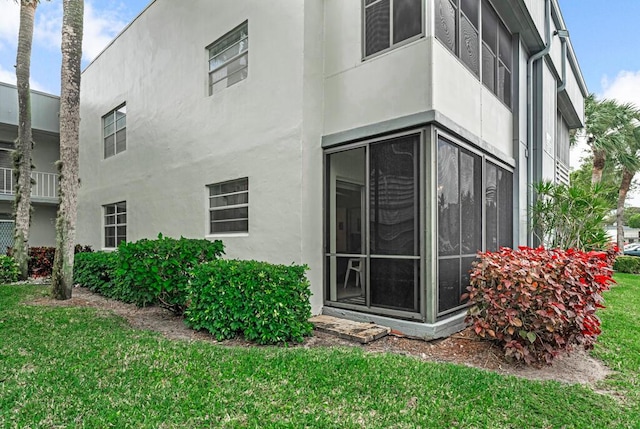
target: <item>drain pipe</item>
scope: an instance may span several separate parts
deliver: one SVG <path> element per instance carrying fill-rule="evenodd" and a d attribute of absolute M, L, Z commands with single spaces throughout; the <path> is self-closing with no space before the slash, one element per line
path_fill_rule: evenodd
<path fill-rule="evenodd" d="M 527 220 L 529 245 L 533 247 L 532 209 L 534 202 L 534 196 L 532 187 L 534 174 L 533 173 L 534 164 L 533 147 L 533 137 L 534 133 L 533 126 L 534 119 L 533 98 L 533 66 L 535 62 L 548 54 L 551 48 L 551 0 L 545 0 L 545 47 L 540 51 L 532 55 L 527 62 L 527 158 L 527 176 L 528 180 L 527 193 L 528 205 L 527 209 L 528 213 Z"/>
<path fill-rule="evenodd" d="M 567 81 L 566 77 L 567 57 L 567 39 L 569 38 L 569 34 L 568 30 L 564 29 L 562 30 L 558 30 L 554 33 L 560 38 L 561 44 L 561 84 L 557 90 L 558 93 L 562 92 L 566 87 Z"/>

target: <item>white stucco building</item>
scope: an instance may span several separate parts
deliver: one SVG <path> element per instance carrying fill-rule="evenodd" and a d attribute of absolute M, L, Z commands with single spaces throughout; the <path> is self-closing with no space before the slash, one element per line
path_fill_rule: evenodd
<path fill-rule="evenodd" d="M 113 248 L 120 242 L 165 235 L 224 240 L 228 257 L 309 265 L 313 312 L 379 322 L 421 337 L 443 336 L 461 327 L 465 306 L 460 300 L 476 250 L 527 244 L 528 183 L 542 179 L 568 180 L 568 129 L 581 126 L 587 92 L 556 0 L 262 0 L 180 2 L 155 0 L 83 72 L 81 96 L 81 185 L 77 241 L 99 248 Z"/>
<path fill-rule="evenodd" d="M 59 158 L 59 97 L 36 91 L 31 92 L 32 125 L 34 146 L 32 154 L 32 163 L 34 167 L 32 173 L 32 214 L 29 241 L 29 246 L 55 246 L 55 224 L 58 202 L 58 178 L 56 162 Z M 15 85 L 0 82 L 0 254 L 5 254 L 8 247 L 13 247 L 14 223 L 13 219 L 15 192 L 15 182 L 13 168 L 14 143 L 18 136 L 18 102 L 17 89 Z"/>

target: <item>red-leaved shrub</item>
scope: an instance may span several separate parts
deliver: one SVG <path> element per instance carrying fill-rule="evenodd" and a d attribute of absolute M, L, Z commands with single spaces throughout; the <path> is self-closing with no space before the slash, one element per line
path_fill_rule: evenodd
<path fill-rule="evenodd" d="M 466 320 L 479 336 L 496 340 L 504 349 L 505 355 L 529 364 L 543 362 L 550 364 L 560 351 L 569 350 L 578 345 L 590 349 L 600 333 L 600 321 L 595 314 L 597 308 L 602 308 L 602 292 L 609 289 L 612 279 L 612 265 L 618 250 L 584 252 L 571 249 L 567 250 L 521 247 L 517 250 L 501 248 L 499 252 L 480 252 L 472 270 L 469 292 L 462 297 L 468 297 L 471 305 Z"/>
<path fill-rule="evenodd" d="M 29 277 L 47 277 L 51 276 L 55 257 L 56 247 L 29 247 L 28 273 Z M 94 252 L 91 246 L 85 246 L 77 244 L 74 249 L 74 253 Z M 12 256 L 12 248 L 7 248 L 7 255 Z"/>

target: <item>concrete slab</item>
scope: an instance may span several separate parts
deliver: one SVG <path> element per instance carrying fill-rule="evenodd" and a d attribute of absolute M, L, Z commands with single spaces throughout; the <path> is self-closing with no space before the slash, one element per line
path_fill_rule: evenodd
<path fill-rule="evenodd" d="M 331 334 L 347 340 L 356 341 L 365 344 L 386 336 L 390 333 L 391 328 L 385 327 L 370 323 L 357 322 L 350 320 L 324 315 L 311 317 L 310 321 L 317 330 Z"/>

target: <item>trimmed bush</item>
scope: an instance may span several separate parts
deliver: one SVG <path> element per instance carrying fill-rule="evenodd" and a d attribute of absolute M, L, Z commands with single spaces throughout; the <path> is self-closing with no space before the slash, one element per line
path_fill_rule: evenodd
<path fill-rule="evenodd" d="M 12 283 L 18 281 L 20 272 L 19 266 L 11 256 L 4 255 L 0 255 L 0 284 Z"/>
<path fill-rule="evenodd" d="M 505 355 L 527 363 L 544 362 L 549 363 L 563 350 L 569 350 L 578 345 L 590 349 L 600 333 L 600 322 L 595 313 L 597 308 L 602 306 L 601 293 L 609 288 L 612 278 L 612 263 L 616 254 L 614 248 L 606 252 L 547 249 L 521 247 L 517 250 L 503 248 L 498 252 L 480 252 L 471 272 L 471 284 L 468 295 L 471 306 L 465 321 L 471 323 L 477 335 L 494 340 L 504 348 Z"/>
<path fill-rule="evenodd" d="M 188 239 L 182 237 L 178 240 L 160 235 L 156 240 L 143 239 L 136 242 L 120 244 L 117 251 L 118 259 L 117 267 L 113 278 L 114 284 L 112 292 L 117 299 L 143 306 L 154 304 L 158 304 L 178 314 L 183 314 L 187 297 L 187 285 L 191 275 L 191 270 L 199 264 L 215 260 L 224 253 L 224 247 L 221 241 L 212 241 L 201 239 Z"/>
<path fill-rule="evenodd" d="M 640 274 L 640 257 L 634 256 L 629 256 L 619 255 L 614 262 L 613 268 L 616 272 L 635 274 Z"/>
<path fill-rule="evenodd" d="M 306 266 L 295 266 L 274 265 L 264 262 L 232 260 L 219 260 L 196 267 L 189 291 L 189 305 L 185 312 L 185 321 L 191 328 L 207 330 L 219 340 L 231 338 L 242 333 L 246 339 L 262 344 L 275 344 L 293 341 L 300 342 L 312 332 L 312 325 L 308 320 L 311 315 L 309 283 L 305 276 Z"/>
<path fill-rule="evenodd" d="M 80 253 L 75 255 L 74 266 L 74 283 L 88 288 L 92 291 L 99 293 L 103 295 L 118 299 L 114 294 L 113 283 L 113 276 L 118 259 L 117 252 L 93 252 L 91 253 Z"/>

